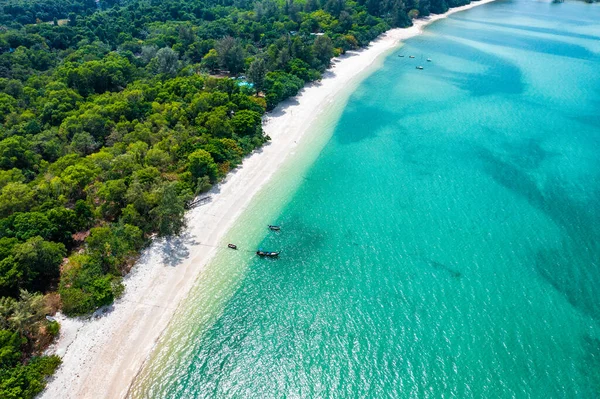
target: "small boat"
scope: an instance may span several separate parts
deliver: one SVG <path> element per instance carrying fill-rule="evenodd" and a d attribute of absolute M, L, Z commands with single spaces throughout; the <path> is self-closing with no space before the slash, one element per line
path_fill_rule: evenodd
<path fill-rule="evenodd" d="M 402 55 L 398 55 L 398 57 L 402 57 L 402 58 L 406 56 Z"/>
<path fill-rule="evenodd" d="M 278 231 L 282 228 L 280 226 L 276 225 L 269 225 L 268 228 L 273 231 Z"/>
<path fill-rule="evenodd" d="M 431 62 L 432 60 L 429 58 L 427 58 L 427 62 Z"/>
<path fill-rule="evenodd" d="M 416 69 L 423 70 L 424 69 L 423 66 L 417 66 Z"/>
<path fill-rule="evenodd" d="M 234 244 L 230 244 L 232 243 L 228 244 L 228 248 L 236 250 L 237 248 L 238 247 Z"/>
<path fill-rule="evenodd" d="M 409 56 L 409 58 L 413 58 L 414 60 L 415 56 L 411 56 L 413 55 Z"/>
<path fill-rule="evenodd" d="M 260 249 L 255 254 L 261 257 L 278 257 L 279 253 L 279 252 L 264 251 Z"/>

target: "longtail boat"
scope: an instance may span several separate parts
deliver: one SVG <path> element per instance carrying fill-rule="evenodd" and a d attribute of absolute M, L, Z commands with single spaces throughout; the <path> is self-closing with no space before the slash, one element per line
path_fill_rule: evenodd
<path fill-rule="evenodd" d="M 276 252 L 264 251 L 260 249 L 255 253 L 259 256 L 262 257 L 278 257 L 279 253 L 280 252 Z"/>

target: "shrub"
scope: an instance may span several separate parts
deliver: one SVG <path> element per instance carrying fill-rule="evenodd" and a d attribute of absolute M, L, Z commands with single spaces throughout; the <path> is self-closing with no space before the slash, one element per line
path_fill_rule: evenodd
<path fill-rule="evenodd" d="M 83 315 L 94 310 L 94 302 L 91 294 L 89 294 L 78 288 L 67 288 L 59 290 L 63 307 L 63 312 L 68 316 L 74 316 Z"/>
<path fill-rule="evenodd" d="M 47 326 L 47 331 L 50 335 L 55 336 L 57 336 L 60 330 L 60 325 L 58 322 L 54 321 L 50 322 L 49 322 Z"/>

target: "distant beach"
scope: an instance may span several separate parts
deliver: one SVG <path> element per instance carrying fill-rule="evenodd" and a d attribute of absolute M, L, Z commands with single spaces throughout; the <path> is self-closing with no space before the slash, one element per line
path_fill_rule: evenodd
<path fill-rule="evenodd" d="M 126 292 L 110 309 L 88 320 L 68 319 L 59 315 L 58 319 L 61 323 L 61 334 L 59 340 L 49 351 L 62 357 L 63 363 L 42 394 L 41 398 L 120 398 L 125 396 L 131 383 L 142 366 L 182 300 L 186 297 L 200 272 L 215 254 L 225 235 L 258 192 L 262 190 L 306 136 L 314 122 L 334 102 L 346 101 L 356 84 L 390 51 L 401 41 L 420 34 L 425 26 L 451 14 L 494 1 L 484 0 L 450 10 L 446 13 L 416 20 L 411 28 L 389 30 L 367 48 L 334 59 L 332 68 L 325 73 L 321 81 L 306 86 L 298 96 L 281 104 L 265 118 L 264 132 L 272 138 L 270 143 L 244 160 L 243 165 L 231 174 L 210 193 L 211 201 L 187 213 L 188 227 L 180 237 L 158 241 L 146 250 L 130 274 L 125 278 Z"/>

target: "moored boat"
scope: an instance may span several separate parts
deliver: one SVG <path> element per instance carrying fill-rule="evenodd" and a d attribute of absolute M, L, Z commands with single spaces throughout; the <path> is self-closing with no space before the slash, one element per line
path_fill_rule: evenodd
<path fill-rule="evenodd" d="M 276 225 L 268 225 L 269 229 L 274 231 L 278 231 L 282 228 L 280 226 Z"/>
<path fill-rule="evenodd" d="M 256 253 L 258 256 L 263 257 L 278 257 L 279 253 L 279 252 L 264 251 L 261 249 L 259 249 Z"/>
<path fill-rule="evenodd" d="M 409 58 L 413 58 L 414 60 L 415 56 L 411 56 L 413 55 L 409 56 Z"/>
<path fill-rule="evenodd" d="M 229 243 L 228 246 L 228 248 L 236 250 L 234 249 L 237 249 L 237 246 L 234 244 Z"/>
<path fill-rule="evenodd" d="M 423 70 L 424 69 L 423 66 L 417 66 L 416 69 Z"/>

